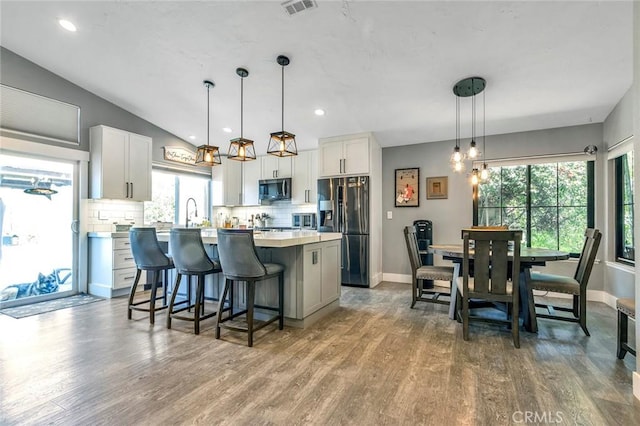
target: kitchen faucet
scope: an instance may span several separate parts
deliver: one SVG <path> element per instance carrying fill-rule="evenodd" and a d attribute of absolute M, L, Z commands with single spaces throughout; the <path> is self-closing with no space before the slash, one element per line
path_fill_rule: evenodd
<path fill-rule="evenodd" d="M 195 214 L 196 218 L 198 216 L 197 209 L 197 204 L 195 199 L 191 197 L 187 199 L 186 203 L 186 207 L 185 211 L 186 215 L 186 226 L 188 229 L 189 225 L 189 201 L 193 201 L 194 206 L 195 210 Z"/>

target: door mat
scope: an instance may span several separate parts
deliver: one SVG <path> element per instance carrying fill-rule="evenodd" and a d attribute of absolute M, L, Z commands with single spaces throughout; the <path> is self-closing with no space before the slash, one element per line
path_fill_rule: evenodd
<path fill-rule="evenodd" d="M 1 308 L 0 313 L 10 316 L 17 319 L 40 314 L 57 310 L 64 309 L 76 306 L 84 305 L 100 301 L 104 299 L 85 294 L 76 295 L 48 301 L 21 306 L 2 309 Z"/>

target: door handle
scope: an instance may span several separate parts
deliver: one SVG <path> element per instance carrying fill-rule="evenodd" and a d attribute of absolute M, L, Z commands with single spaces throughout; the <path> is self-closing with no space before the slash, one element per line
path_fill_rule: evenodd
<path fill-rule="evenodd" d="M 73 220 L 71 223 L 71 230 L 74 234 L 78 234 L 79 230 L 79 221 L 77 220 Z"/>

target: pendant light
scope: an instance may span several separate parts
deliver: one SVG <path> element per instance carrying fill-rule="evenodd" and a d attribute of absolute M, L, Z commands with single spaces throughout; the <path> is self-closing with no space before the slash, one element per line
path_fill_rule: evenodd
<path fill-rule="evenodd" d="M 480 77 L 471 77 L 460 80 L 453 86 L 453 92 L 456 97 L 456 145 L 453 153 L 451 157 L 452 166 L 455 171 L 460 171 L 464 170 L 463 160 L 466 158 L 473 160 L 477 158 L 480 153 L 477 146 L 476 139 L 476 95 L 484 91 L 486 84 L 485 78 Z M 472 115 L 471 119 L 472 125 L 472 133 L 469 148 L 466 155 L 460 152 L 460 97 L 472 97 Z M 472 181 L 477 181 L 478 177 L 482 174 L 478 168 L 474 167 L 472 171 Z M 483 128 L 483 142 L 485 137 Z M 487 167 L 485 163 L 483 170 Z"/>
<path fill-rule="evenodd" d="M 248 70 L 241 68 L 237 68 L 236 72 L 241 78 L 241 113 L 240 138 L 231 139 L 227 158 L 238 161 L 246 161 L 255 160 L 256 156 L 254 148 L 254 141 L 243 138 L 243 84 L 244 78 L 248 76 L 249 74 Z"/>
<path fill-rule="evenodd" d="M 488 166 L 486 162 L 486 117 L 485 110 L 486 112 L 485 105 L 486 107 L 485 99 L 486 95 L 484 91 L 483 94 L 483 139 L 482 137 L 483 143 L 483 151 L 482 155 L 483 157 L 483 161 L 482 168 L 480 172 L 480 177 L 481 181 L 486 181 L 489 177 L 489 173 Z"/>
<path fill-rule="evenodd" d="M 204 80 L 203 83 L 207 90 L 207 144 L 199 146 L 197 149 L 195 164 L 201 166 L 210 167 L 221 164 L 221 159 L 218 146 L 209 145 L 210 127 L 209 119 L 210 117 L 210 102 L 209 89 L 215 86 L 213 82 L 209 80 Z"/>
<path fill-rule="evenodd" d="M 293 156 L 297 155 L 297 148 L 295 139 L 295 135 L 284 130 L 284 67 L 290 63 L 289 58 L 283 55 L 279 55 L 277 58 L 277 63 L 281 65 L 282 73 L 281 109 L 282 113 L 281 118 L 281 131 L 271 133 L 267 153 L 279 157 Z"/>

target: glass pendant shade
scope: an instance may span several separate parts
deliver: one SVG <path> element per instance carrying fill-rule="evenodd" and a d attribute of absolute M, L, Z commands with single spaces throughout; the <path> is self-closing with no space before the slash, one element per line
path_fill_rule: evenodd
<path fill-rule="evenodd" d="M 228 154 L 228 158 L 233 160 L 240 161 L 248 161 L 255 160 L 256 156 L 254 146 L 254 142 L 251 140 L 243 138 L 237 138 L 230 141 L 230 144 Z"/>
<path fill-rule="evenodd" d="M 207 144 L 199 146 L 196 153 L 195 166 L 211 167 L 221 164 L 221 158 L 218 147 L 209 144 L 210 124 L 209 120 L 210 118 L 210 104 L 209 89 L 214 87 L 214 83 L 206 79 L 203 83 L 207 89 Z"/>
<path fill-rule="evenodd" d="M 483 167 L 480 173 L 480 178 L 482 181 L 486 181 L 489 177 L 489 173 L 487 164 L 485 163 L 484 162 Z"/>
<path fill-rule="evenodd" d="M 476 95 L 483 92 L 486 86 L 486 80 L 480 77 L 471 77 L 460 80 L 453 86 L 453 92 L 456 97 L 456 145 L 453 153 L 451 157 L 451 161 L 454 171 L 458 172 L 464 170 L 464 162 L 466 159 L 475 160 L 480 156 L 476 141 Z M 461 132 L 460 107 L 460 98 L 471 98 L 472 104 L 471 129 L 471 140 L 466 154 L 460 153 L 460 136 Z M 473 168 L 472 177 L 472 183 L 476 185 L 481 174 L 489 174 L 483 169 L 482 173 L 477 168 Z M 483 144 L 485 139 L 483 127 Z M 483 96 L 483 105 L 484 103 L 484 94 Z"/>
<path fill-rule="evenodd" d="M 478 157 L 478 149 L 477 149 L 475 140 L 471 140 L 468 152 L 468 158 L 474 159 Z"/>
<path fill-rule="evenodd" d="M 295 135 L 284 130 L 284 67 L 290 63 L 289 58 L 283 55 L 279 55 L 277 58 L 277 63 L 281 65 L 282 73 L 282 84 L 281 109 L 282 113 L 281 117 L 282 121 L 281 131 L 271 133 L 267 151 L 268 154 L 280 157 L 293 156 L 297 155 L 297 147 L 295 137 Z"/>
<path fill-rule="evenodd" d="M 241 68 L 237 68 L 236 72 L 241 78 L 241 112 L 240 137 L 231 140 L 228 151 L 227 157 L 232 160 L 241 161 L 248 161 L 255 160 L 256 157 L 253 140 L 250 140 L 243 137 L 243 79 L 249 75 L 248 70 Z"/>
<path fill-rule="evenodd" d="M 478 173 L 478 169 L 476 168 L 475 167 L 472 171 L 471 178 L 471 184 L 475 186 L 476 185 L 478 185 L 479 181 Z"/>

